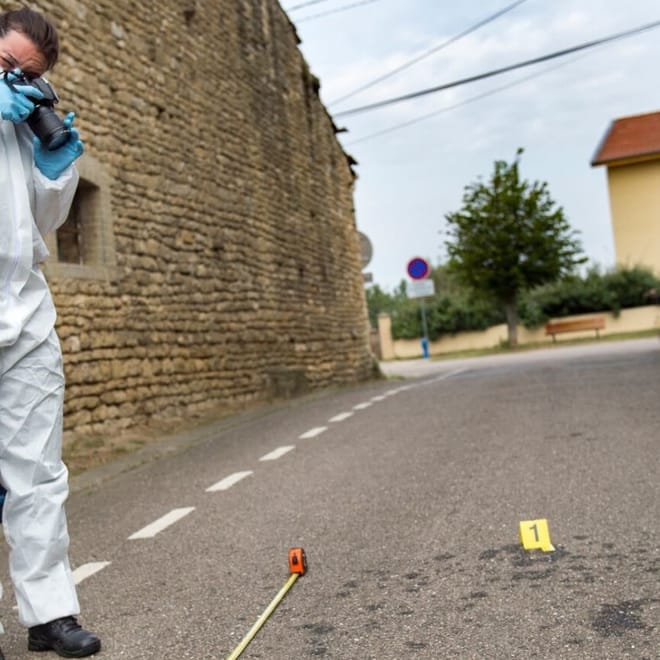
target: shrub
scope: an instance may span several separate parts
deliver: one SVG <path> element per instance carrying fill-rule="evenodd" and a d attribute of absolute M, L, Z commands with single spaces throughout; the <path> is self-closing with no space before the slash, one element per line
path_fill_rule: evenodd
<path fill-rule="evenodd" d="M 583 276 L 573 275 L 553 283 L 540 286 L 528 292 L 521 298 L 518 311 L 520 319 L 527 328 L 541 325 L 551 318 L 594 312 L 611 311 L 617 314 L 622 308 L 649 305 L 652 301 L 649 291 L 660 290 L 660 280 L 649 271 L 640 267 L 626 269 L 622 268 L 603 273 L 596 267 L 592 267 Z M 477 331 L 505 322 L 504 310 L 492 300 L 476 296 L 467 289 L 458 285 L 445 268 L 440 267 L 431 271 L 438 292 L 434 298 L 425 300 L 429 339 L 435 340 L 444 335 L 467 331 Z M 406 285 L 403 281 L 392 294 L 384 292 L 376 285 L 366 291 L 371 323 L 375 326 L 378 312 L 388 312 L 392 320 L 392 334 L 395 339 L 417 339 L 423 335 L 419 300 L 407 298 Z"/>
<path fill-rule="evenodd" d="M 660 285 L 660 281 L 650 271 L 640 267 L 627 269 L 621 268 L 602 274 L 597 267 L 593 267 L 582 277 L 575 275 L 563 279 L 554 283 L 538 287 L 525 294 L 519 305 L 519 316 L 526 327 L 538 326 L 550 318 L 596 312 L 609 311 L 618 314 L 622 308 L 642 306 L 649 304 L 648 292 Z"/>
<path fill-rule="evenodd" d="M 448 295 L 425 301 L 429 340 L 435 340 L 444 335 L 473 330 L 482 330 L 504 321 L 503 312 L 490 302 L 462 295 Z M 417 300 L 408 300 L 405 304 L 399 305 L 392 315 L 392 334 L 395 339 L 412 339 L 421 337 L 423 333 L 420 304 Z"/>

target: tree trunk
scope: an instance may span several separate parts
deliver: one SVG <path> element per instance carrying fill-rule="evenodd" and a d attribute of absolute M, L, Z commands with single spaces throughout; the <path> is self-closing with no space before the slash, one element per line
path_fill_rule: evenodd
<path fill-rule="evenodd" d="M 513 348 L 516 347 L 518 343 L 517 332 L 518 319 L 517 310 L 517 302 L 515 297 L 511 300 L 505 302 L 505 310 L 507 322 L 509 348 Z"/>

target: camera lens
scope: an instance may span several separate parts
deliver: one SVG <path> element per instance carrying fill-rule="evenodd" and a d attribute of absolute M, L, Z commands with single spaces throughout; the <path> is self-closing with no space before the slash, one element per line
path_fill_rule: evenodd
<path fill-rule="evenodd" d="M 68 140 L 70 135 L 70 131 L 52 108 L 47 106 L 37 106 L 27 120 L 29 126 L 47 150 L 54 150 L 58 148 Z"/>

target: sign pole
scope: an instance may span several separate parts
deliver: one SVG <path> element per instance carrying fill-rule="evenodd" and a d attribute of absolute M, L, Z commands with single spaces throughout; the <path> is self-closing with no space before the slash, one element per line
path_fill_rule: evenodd
<path fill-rule="evenodd" d="M 423 358 L 429 358 L 429 347 L 428 328 L 427 323 L 425 302 L 425 298 L 422 297 L 420 300 L 423 335 L 421 340 L 422 354 Z"/>
<path fill-rule="evenodd" d="M 428 327 L 426 315 L 425 296 L 433 296 L 435 292 L 433 280 L 428 278 L 430 271 L 430 265 L 426 260 L 420 257 L 414 257 L 407 263 L 407 272 L 413 281 L 410 287 L 410 297 L 415 298 L 420 298 L 420 305 L 423 335 L 421 341 L 422 355 L 425 359 L 429 357 L 429 346 Z"/>

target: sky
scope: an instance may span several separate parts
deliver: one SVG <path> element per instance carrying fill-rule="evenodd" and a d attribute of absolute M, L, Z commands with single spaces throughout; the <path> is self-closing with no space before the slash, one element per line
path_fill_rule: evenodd
<path fill-rule="evenodd" d="M 660 27 L 628 38 L 490 78 L 372 110 L 342 115 L 343 111 L 441 85 L 595 40 L 660 20 L 659 0 L 524 0 L 494 20 L 392 76 L 344 100 L 337 100 L 441 45 L 514 3 L 510 0 L 336 0 L 281 0 L 302 41 L 300 48 L 313 73 L 321 80 L 320 96 L 337 126 L 347 130 L 337 135 L 345 151 L 356 160 L 355 210 L 358 229 L 368 237 L 373 247 L 373 259 L 364 269 L 383 290 L 391 291 L 407 278 L 406 266 L 413 257 L 422 257 L 435 266 L 445 261 L 445 215 L 460 210 L 465 187 L 482 179 L 487 182 L 496 160 L 514 161 L 517 148 L 522 146 L 521 176 L 529 181 L 546 181 L 551 198 L 562 208 L 591 262 L 606 270 L 616 265 L 605 168 L 589 164 L 613 119 L 660 110 Z M 409 121 L 413 124 L 388 131 Z"/>

